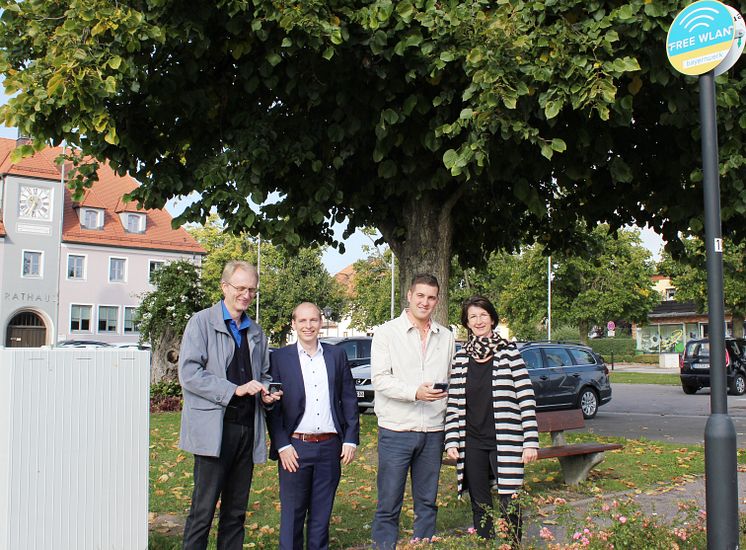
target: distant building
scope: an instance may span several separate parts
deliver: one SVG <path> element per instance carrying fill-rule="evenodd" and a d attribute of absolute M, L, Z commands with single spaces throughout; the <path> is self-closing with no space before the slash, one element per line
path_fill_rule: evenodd
<path fill-rule="evenodd" d="M 695 302 L 689 301 L 675 301 L 675 289 L 669 277 L 658 275 L 653 278 L 653 288 L 661 294 L 662 301 L 648 314 L 648 324 L 633 326 L 633 334 L 636 338 L 636 349 L 645 353 L 683 353 L 687 341 L 697 338 L 708 337 L 708 315 L 698 312 Z M 725 316 L 725 334 L 729 336 L 733 334 L 732 316 L 726 311 Z"/>
<path fill-rule="evenodd" d="M 9 156 L 16 146 L 16 140 L 0 139 L 0 315 L 1 345 L 8 347 L 38 347 L 69 339 L 99 340 L 111 343 L 139 340 L 138 324 L 135 312 L 142 294 L 153 289 L 149 279 L 154 270 L 168 262 L 183 259 L 199 264 L 205 251 L 183 228 L 171 229 L 171 215 L 162 210 L 138 210 L 135 204 L 125 202 L 121 197 L 138 186 L 133 178 L 117 176 L 106 163 L 99 166 L 99 179 L 78 202 L 73 201 L 71 192 L 62 184 L 63 170 L 53 161 L 62 151 L 58 148 L 47 148 L 14 164 Z"/>

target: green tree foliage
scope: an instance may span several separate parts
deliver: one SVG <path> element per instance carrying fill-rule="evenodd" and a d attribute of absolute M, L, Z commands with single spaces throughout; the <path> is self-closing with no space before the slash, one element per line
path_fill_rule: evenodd
<path fill-rule="evenodd" d="M 225 224 L 213 213 L 203 225 L 188 227 L 188 231 L 203 247 L 208 253 L 202 261 L 201 270 L 201 276 L 203 287 L 209 298 L 213 303 L 222 298 L 222 291 L 220 285 L 220 281 L 225 264 L 231 260 L 242 260 L 247 261 L 253 265 L 257 264 L 258 241 L 245 233 L 235 234 L 225 230 Z M 272 256 L 271 243 L 262 243 L 262 251 L 268 258 Z"/>
<path fill-rule="evenodd" d="M 595 324 L 604 324 L 610 320 L 643 321 L 659 299 L 652 287 L 650 278 L 654 272 L 649 252 L 642 246 L 638 232 L 633 230 L 620 230 L 615 237 L 606 225 L 600 225 L 586 235 L 585 245 L 573 254 L 557 254 L 552 256 L 553 271 L 552 292 L 552 321 L 554 326 L 569 325 L 579 328 L 576 336 L 585 342 L 589 327 Z M 538 244 L 524 248 L 519 254 L 494 253 L 489 259 L 486 269 L 471 275 L 469 280 L 476 281 L 463 296 L 481 292 L 494 302 L 500 316 L 505 318 L 512 332 L 521 339 L 545 338 L 546 330 L 548 291 L 548 267 L 545 252 Z M 452 322 L 458 320 L 452 315 Z"/>
<path fill-rule="evenodd" d="M 286 3 L 263 0 L 176 1 L 102 0 L 74 3 L 0 0 L 0 67 L 7 93 L 15 95 L 0 110 L 0 119 L 35 138 L 35 148 L 50 140 L 79 147 L 80 158 L 107 159 L 119 173 L 128 172 L 143 184 L 132 195 L 147 207 L 162 207 L 168 198 L 197 191 L 201 196 L 176 222 L 201 221 L 214 209 L 231 231 L 259 233 L 277 245 L 334 244 L 332 224 L 348 218 L 347 234 L 362 226 L 376 226 L 401 262 L 400 291 L 414 272 L 430 271 L 446 282 L 454 249 L 465 265 L 474 265 L 497 249 L 510 251 L 532 241 L 559 251 L 579 246 L 578 221 L 607 223 L 615 230 L 629 223 L 650 224 L 674 247 L 680 231 L 701 231 L 700 148 L 698 140 L 698 99 L 695 81 L 672 70 L 664 52 L 665 36 L 673 17 L 689 0 L 621 0 L 614 3 L 584 0 L 523 1 L 347 0 Z M 722 190 L 732 200 L 722 208 L 726 232 L 742 240 L 746 200 L 742 69 L 719 81 L 721 176 Z M 251 209 L 248 198 L 264 206 L 259 213 Z M 277 191 L 280 199 L 270 204 L 265 199 Z"/>
<path fill-rule="evenodd" d="M 321 308 L 330 307 L 333 319 L 338 319 L 345 308 L 345 299 L 341 287 L 326 270 L 321 261 L 322 250 L 318 247 L 304 248 L 291 252 L 262 239 L 261 252 L 259 295 L 259 323 L 272 342 L 283 345 L 291 329 L 291 313 L 295 306 L 304 301 L 316 303 Z M 224 223 L 215 216 L 211 216 L 205 225 L 188 229 L 190 234 L 208 251 L 202 265 L 202 285 L 212 303 L 223 297 L 219 282 L 225 263 L 232 259 L 241 259 L 257 265 L 257 242 L 244 233 L 236 234 L 226 231 Z M 254 318 L 253 304 L 248 314 Z"/>
<path fill-rule="evenodd" d="M 558 258 L 553 283 L 553 294 L 560 299 L 555 301 L 558 321 L 562 321 L 579 327 L 581 341 L 586 341 L 588 331 L 594 324 L 604 326 L 609 320 L 624 320 L 644 323 L 650 310 L 661 300 L 652 287 L 651 278 L 655 271 L 650 252 L 643 247 L 637 230 L 619 230 L 616 235 L 610 234 L 608 226 L 600 225 L 589 234 L 586 253 Z"/>
<path fill-rule="evenodd" d="M 265 246 L 263 242 L 262 247 L 262 269 L 260 287 L 261 305 L 260 323 L 273 342 L 284 344 L 291 329 L 291 313 L 295 306 L 304 301 L 313 302 L 323 310 L 328 307 L 331 312 L 328 320 L 339 320 L 346 306 L 344 294 L 340 284 L 329 274 L 321 261 L 321 251 L 317 248 L 302 248 L 294 253 L 275 246 L 265 257 Z"/>
<path fill-rule="evenodd" d="M 176 261 L 164 265 L 152 274 L 154 290 L 145 294 L 138 308 L 140 339 L 151 344 L 153 358 L 151 380 L 157 382 L 168 380 L 176 380 L 176 363 L 167 357 L 169 352 L 178 353 L 181 337 L 189 319 L 195 313 L 210 304 L 208 298 L 201 285 L 198 267 L 186 261 Z M 171 359 L 177 356 L 172 354 Z"/>
<path fill-rule="evenodd" d="M 350 316 L 350 326 L 364 331 L 388 321 L 391 316 L 391 250 L 387 248 L 383 253 L 370 254 L 367 258 L 356 261 L 353 265 L 354 270 L 353 281 L 353 292 L 348 303 L 348 312 Z M 394 316 L 399 315 L 400 311 L 398 307 L 400 303 L 398 288 L 395 288 L 395 301 Z M 399 269 L 395 263 L 395 272 Z"/>
<path fill-rule="evenodd" d="M 673 285 L 676 289 L 676 301 L 693 301 L 700 312 L 706 313 L 708 309 L 706 257 L 704 242 L 698 238 L 684 239 L 685 254 L 675 261 L 670 254 L 665 253 L 659 265 L 659 271 L 670 277 Z M 723 289 L 725 310 L 732 315 L 732 323 L 734 335 L 743 336 L 743 324 L 746 313 L 746 246 L 726 239 L 722 256 L 723 266 Z"/>

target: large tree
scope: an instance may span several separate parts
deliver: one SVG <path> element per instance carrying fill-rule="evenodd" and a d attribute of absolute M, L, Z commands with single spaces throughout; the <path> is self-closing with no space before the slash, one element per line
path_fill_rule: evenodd
<path fill-rule="evenodd" d="M 575 245 L 577 220 L 608 223 L 614 230 L 628 223 L 649 224 L 674 246 L 680 231 L 702 230 L 696 82 L 672 70 L 664 52 L 665 34 L 674 16 L 689 0 L 554 0 L 543 2 L 469 0 L 350 0 L 289 2 L 266 0 L 179 1 L 175 0 L 94 0 L 87 2 L 40 2 L 0 0 L 0 67 L 7 93 L 15 94 L 0 112 L 3 121 L 34 137 L 36 146 L 49 139 L 79 147 L 80 158 L 107 159 L 119 173 L 128 172 L 143 184 L 132 195 L 147 207 L 161 207 L 169 197 L 198 191 L 201 197 L 176 221 L 201 220 L 214 208 L 233 231 L 259 232 L 277 244 L 334 243 L 332 224 L 348 219 L 347 234 L 364 225 L 377 227 L 400 261 L 401 297 L 413 272 L 430 270 L 446 281 L 454 249 L 466 265 L 485 260 L 492 251 L 534 241 L 557 250 Z M 738 240 L 744 232 L 739 215 L 746 211 L 741 98 L 744 81 L 737 72 L 719 83 L 721 133 L 721 184 L 731 200 L 723 208 L 723 223 Z M 442 299 L 439 317 L 444 320 L 447 301 Z M 248 199 L 265 206 L 256 213 Z M 275 191 L 279 200 L 266 202 Z"/>

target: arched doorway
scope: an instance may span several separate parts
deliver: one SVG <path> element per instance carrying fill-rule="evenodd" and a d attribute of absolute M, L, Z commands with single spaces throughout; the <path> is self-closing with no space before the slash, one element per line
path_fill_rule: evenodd
<path fill-rule="evenodd" d="M 46 344 L 46 326 L 41 316 L 31 311 L 23 311 L 13 316 L 8 325 L 6 339 L 6 347 L 40 347 Z"/>

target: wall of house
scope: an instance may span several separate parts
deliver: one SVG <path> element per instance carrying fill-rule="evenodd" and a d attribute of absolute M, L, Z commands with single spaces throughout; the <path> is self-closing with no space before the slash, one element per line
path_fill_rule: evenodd
<path fill-rule="evenodd" d="M 71 339 L 90 339 L 112 343 L 135 342 L 140 338 L 139 332 L 125 332 L 124 319 L 125 308 L 134 308 L 139 305 L 143 294 L 154 289 L 149 280 L 151 262 L 169 262 L 177 260 L 187 260 L 199 264 L 201 257 L 188 254 L 127 248 L 100 247 L 70 243 L 63 243 L 61 247 L 60 264 L 60 273 L 59 328 L 56 341 Z M 73 330 L 71 323 L 71 313 L 73 305 L 90 306 L 91 316 L 89 330 Z M 116 331 L 101 330 L 99 323 L 99 306 L 117 307 Z M 84 257 L 84 271 L 82 280 L 68 277 L 68 259 L 70 255 Z M 109 279 L 111 258 L 125 259 L 125 277 L 123 282 L 113 282 Z"/>
<path fill-rule="evenodd" d="M 41 317 L 46 327 L 46 344 L 52 344 L 56 330 L 58 294 L 56 290 L 58 277 L 60 235 L 64 197 L 58 181 L 24 177 L 8 176 L 5 181 L 3 219 L 7 236 L 2 243 L 2 262 L 0 306 L 0 328 L 2 335 L 1 345 L 5 345 L 9 321 L 19 312 L 30 311 Z M 49 216 L 34 218 L 22 215 L 19 204 L 20 190 L 24 186 L 40 188 L 50 191 L 51 196 Z M 24 251 L 33 251 L 42 253 L 41 275 L 37 277 L 24 277 L 22 271 Z"/>

